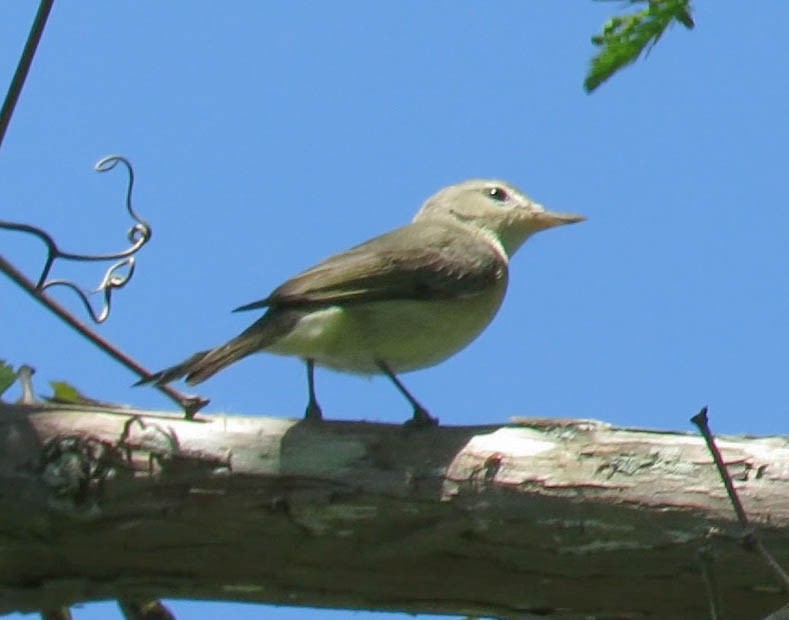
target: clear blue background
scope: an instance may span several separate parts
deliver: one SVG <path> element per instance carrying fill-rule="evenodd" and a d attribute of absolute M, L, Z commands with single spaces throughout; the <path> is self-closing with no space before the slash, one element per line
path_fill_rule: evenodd
<path fill-rule="evenodd" d="M 580 86 L 593 49 L 588 39 L 620 5 L 613 3 L 404 1 L 395 3 L 302 1 L 255 3 L 127 1 L 97 3 L 57 2 L 0 156 L 0 218 L 43 225 L 70 251 L 103 252 L 124 248 L 123 173 L 94 174 L 90 166 L 103 155 L 121 152 L 133 161 L 137 172 L 136 207 L 154 226 L 154 240 L 141 254 L 133 285 L 121 292 L 103 334 L 154 370 L 233 336 L 255 317 L 229 310 L 264 296 L 281 281 L 326 256 L 410 220 L 424 199 L 444 185 L 471 177 L 492 176 L 510 180 L 550 208 L 587 214 L 587 223 L 539 234 L 513 260 L 509 297 L 494 323 L 471 347 L 436 368 L 404 376 L 408 386 L 447 424 L 503 423 L 512 415 L 596 418 L 622 425 L 691 431 L 688 418 L 708 403 L 716 432 L 770 434 L 786 433 L 789 291 L 787 284 L 789 213 L 786 201 L 789 81 L 786 68 L 789 3 L 699 2 L 694 32 L 674 27 L 648 57 L 588 96 Z M 94 398 L 170 410 L 174 407 L 154 390 L 129 387 L 136 378 L 73 333 L 6 280 L 0 277 L 1 358 L 37 367 L 37 389 L 48 394 L 47 380 L 66 379 Z M 238 364 L 200 387 L 214 411 L 299 417 L 305 405 L 304 369 L 298 360 L 261 355 Z M 401 422 L 411 413 L 389 382 L 318 371 L 317 386 L 327 417 Z M 6 2 L 0 9 L 0 76 L 9 81 L 35 10 L 34 2 Z M 1 253 L 33 274 L 42 255 L 37 242 L 0 231 Z M 214 618 L 224 607 L 205 603 L 170 602 L 181 618 Z M 76 619 L 121 617 L 112 604 L 79 608 Z M 93 286 L 102 269 L 60 267 L 56 275 L 74 275 Z M 285 618 L 330 617 L 331 611 L 277 610 Z M 236 618 L 262 616 L 265 607 L 227 607 Z M 58 298 L 80 311 L 65 290 Z"/>

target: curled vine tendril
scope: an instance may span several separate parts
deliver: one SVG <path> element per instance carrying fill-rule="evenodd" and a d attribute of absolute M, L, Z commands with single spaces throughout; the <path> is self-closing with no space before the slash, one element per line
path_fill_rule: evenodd
<path fill-rule="evenodd" d="M 0 229 L 23 232 L 39 238 L 47 249 L 47 256 L 37 282 L 33 282 L 0 254 L 0 271 L 66 323 L 106 353 L 142 378 L 150 377 L 150 372 L 135 360 L 88 327 L 45 293 L 49 288 L 64 286 L 74 291 L 82 302 L 88 313 L 97 324 L 105 321 L 109 316 L 113 291 L 123 287 L 130 281 L 135 269 L 135 255 L 149 240 L 153 231 L 148 223 L 139 216 L 132 206 L 132 193 L 134 182 L 133 168 L 126 158 L 119 156 L 108 156 L 95 164 L 96 172 L 105 172 L 113 169 L 120 163 L 126 168 L 128 175 L 126 195 L 126 211 L 135 222 L 126 234 L 131 247 L 120 252 L 100 255 L 84 255 L 62 251 L 52 237 L 46 231 L 31 225 L 0 220 Z M 49 278 L 55 262 L 59 259 L 66 261 L 116 261 L 105 273 L 97 289 L 88 293 L 69 280 Z M 157 385 L 156 388 L 182 407 L 187 419 L 191 419 L 209 401 L 205 398 L 184 394 L 167 385 Z M 96 313 L 89 299 L 90 294 L 102 293 L 104 304 L 101 311 Z"/>
<path fill-rule="evenodd" d="M 96 255 L 85 255 L 62 251 L 53 238 L 46 231 L 31 225 L 0 220 L 0 228 L 27 233 L 37 237 L 44 243 L 47 249 L 47 256 L 36 284 L 36 289 L 41 292 L 57 286 L 69 288 L 77 294 L 87 312 L 96 323 L 102 323 L 109 317 L 113 291 L 124 287 L 132 278 L 135 268 L 135 254 L 151 239 L 152 230 L 148 223 L 137 214 L 132 203 L 132 194 L 134 182 L 134 173 L 130 162 L 122 156 L 113 155 L 104 158 L 95 164 L 94 169 L 100 173 L 110 171 L 120 163 L 127 169 L 128 177 L 125 205 L 127 212 L 135 222 L 127 233 L 127 239 L 132 245 L 121 252 Z M 70 280 L 48 278 L 57 259 L 68 261 L 117 261 L 107 269 L 97 288 L 91 292 L 85 290 Z M 103 303 L 100 311 L 96 312 L 88 297 L 98 293 L 102 295 Z"/>
<path fill-rule="evenodd" d="M 126 194 L 126 210 L 135 222 L 127 234 L 131 247 L 119 253 L 104 255 L 80 255 L 61 251 L 50 235 L 38 227 L 0 220 L 0 229 L 24 232 L 38 237 L 47 247 L 47 257 L 36 284 L 0 253 L 0 271 L 32 297 L 93 344 L 142 378 L 150 376 L 148 370 L 131 357 L 83 323 L 43 291 L 54 286 L 66 286 L 77 294 L 93 320 L 99 324 L 109 317 L 112 291 L 126 285 L 133 275 L 135 263 L 134 255 L 151 237 L 151 228 L 133 209 L 131 199 L 134 180 L 132 165 L 122 156 L 109 156 L 99 161 L 95 166 L 97 173 L 111 170 L 120 162 L 127 168 L 128 182 Z M 29 71 L 53 4 L 53 0 L 41 0 L 24 48 L 8 90 L 0 108 L 0 141 L 1 145 Z M 50 271 L 58 258 L 77 261 L 95 261 L 114 260 L 118 261 L 107 270 L 98 288 L 94 293 L 103 293 L 104 307 L 97 315 L 88 298 L 91 293 L 87 293 L 72 282 L 65 280 L 49 280 Z M 205 398 L 184 394 L 166 385 L 157 385 L 156 388 L 181 406 L 188 420 L 209 402 Z"/>

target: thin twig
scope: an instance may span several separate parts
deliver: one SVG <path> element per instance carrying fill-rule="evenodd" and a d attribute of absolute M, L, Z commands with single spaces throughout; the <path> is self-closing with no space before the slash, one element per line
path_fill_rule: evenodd
<path fill-rule="evenodd" d="M 691 418 L 691 422 L 696 425 L 703 437 L 712 456 L 741 526 L 746 532 L 750 530 L 750 524 L 747 515 L 735 489 L 733 482 L 712 434 L 709 426 L 707 413 L 708 407 L 704 406 L 699 413 Z"/>
<path fill-rule="evenodd" d="M 743 531 L 743 541 L 747 548 L 755 550 L 759 553 L 782 583 L 785 590 L 789 591 L 789 575 L 765 548 L 755 530 L 751 525 L 744 508 L 739 498 L 720 451 L 717 446 L 709 426 L 707 413 L 708 409 L 705 405 L 699 413 L 691 418 L 691 422 L 697 426 L 705 441 L 712 456 Z"/>
<path fill-rule="evenodd" d="M 12 81 L 0 112 L 0 147 L 3 141 L 17 102 L 25 82 L 50 12 L 53 5 L 54 0 L 42 0 L 40 4 L 19 62 L 13 77 Z"/>
<path fill-rule="evenodd" d="M 115 346 L 74 317 L 65 309 L 36 288 L 35 284 L 0 255 L 0 270 L 10 277 L 13 281 L 30 295 L 78 332 L 106 353 L 131 370 L 141 378 L 146 378 L 152 374 L 149 370 L 142 366 Z M 197 396 L 186 395 L 166 385 L 156 385 L 155 387 L 179 405 L 186 415 L 187 419 L 191 419 L 198 411 L 208 403 L 208 399 Z"/>

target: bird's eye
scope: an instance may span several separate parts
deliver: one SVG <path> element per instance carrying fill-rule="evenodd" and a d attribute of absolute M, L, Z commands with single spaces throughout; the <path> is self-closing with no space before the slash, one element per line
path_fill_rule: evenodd
<path fill-rule="evenodd" d="M 490 197 L 497 201 L 502 202 L 507 201 L 509 197 L 507 192 L 503 188 L 499 187 L 493 187 L 486 190 Z"/>

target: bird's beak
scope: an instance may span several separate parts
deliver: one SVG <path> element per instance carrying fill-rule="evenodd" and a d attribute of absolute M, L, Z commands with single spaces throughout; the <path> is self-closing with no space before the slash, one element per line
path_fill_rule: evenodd
<path fill-rule="evenodd" d="M 569 224 L 580 222 L 587 220 L 585 216 L 574 214 L 553 212 L 546 210 L 534 212 L 531 219 L 536 230 L 543 230 L 554 227 Z"/>

